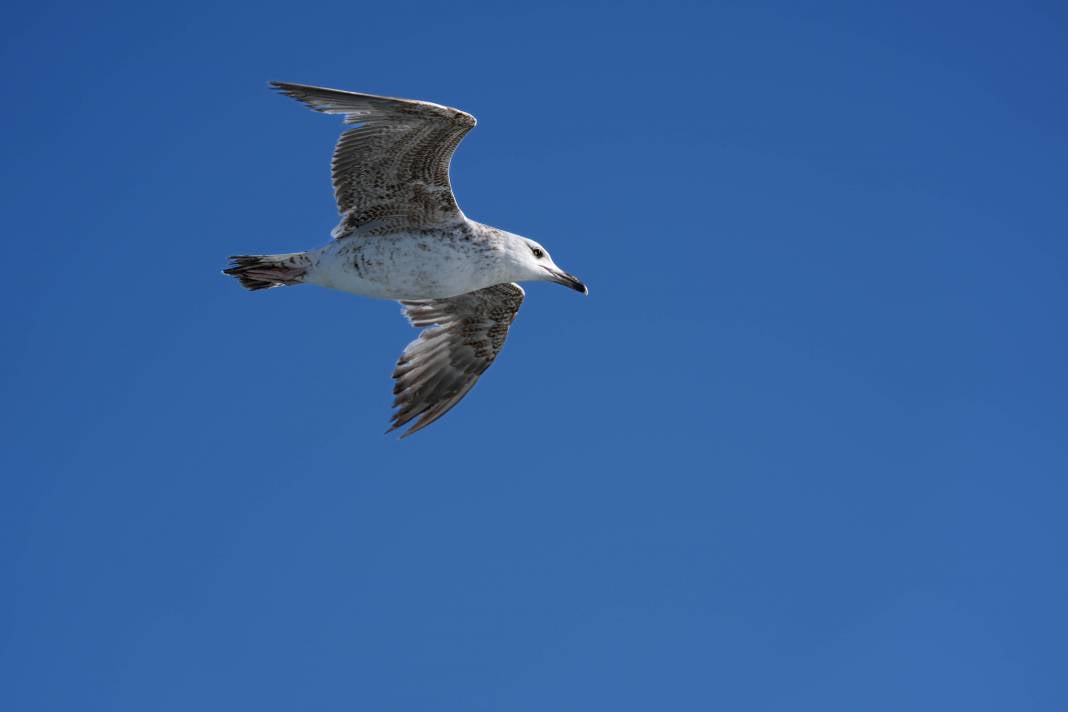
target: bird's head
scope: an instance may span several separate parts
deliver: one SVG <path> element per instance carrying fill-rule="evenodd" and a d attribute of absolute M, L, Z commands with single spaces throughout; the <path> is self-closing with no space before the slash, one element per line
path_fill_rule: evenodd
<path fill-rule="evenodd" d="M 536 280 L 549 281 L 561 284 L 584 294 L 589 294 L 586 285 L 577 278 L 558 267 L 544 247 L 533 240 L 516 236 L 518 240 L 513 240 L 511 247 L 512 259 L 520 274 L 516 279 L 523 280 Z"/>

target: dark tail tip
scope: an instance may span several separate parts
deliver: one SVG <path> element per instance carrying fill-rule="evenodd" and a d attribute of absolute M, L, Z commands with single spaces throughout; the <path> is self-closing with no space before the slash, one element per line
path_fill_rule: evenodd
<path fill-rule="evenodd" d="M 229 257 L 231 264 L 223 273 L 237 278 L 244 288 L 254 291 L 261 290 L 279 286 L 279 282 L 262 278 L 262 271 L 264 261 L 262 256 L 250 255 L 239 255 Z M 260 272 L 260 274 L 253 274 L 253 272 Z"/>

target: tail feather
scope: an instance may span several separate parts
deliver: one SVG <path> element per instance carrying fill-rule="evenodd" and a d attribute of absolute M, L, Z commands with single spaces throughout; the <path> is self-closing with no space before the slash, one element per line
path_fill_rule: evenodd
<path fill-rule="evenodd" d="M 225 274 L 236 277 L 244 287 L 250 290 L 260 290 L 280 286 L 298 284 L 303 281 L 303 277 L 310 263 L 305 253 L 292 253 L 290 254 L 260 255 L 239 255 L 230 257 L 231 266 L 224 270 Z"/>

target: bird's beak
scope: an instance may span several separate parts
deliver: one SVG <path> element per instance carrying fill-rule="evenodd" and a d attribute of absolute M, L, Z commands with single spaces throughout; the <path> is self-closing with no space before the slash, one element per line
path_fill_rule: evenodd
<path fill-rule="evenodd" d="M 585 295 L 588 295 L 588 289 L 584 283 L 574 276 L 561 270 L 545 267 L 545 270 L 548 272 L 550 281 L 566 286 Z"/>

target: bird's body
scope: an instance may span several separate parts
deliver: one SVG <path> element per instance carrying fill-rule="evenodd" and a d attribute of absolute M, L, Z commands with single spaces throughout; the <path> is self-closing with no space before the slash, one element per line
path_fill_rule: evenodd
<path fill-rule="evenodd" d="M 466 219 L 452 225 L 429 228 L 418 232 L 403 230 L 377 235 L 352 234 L 306 253 L 310 263 L 303 282 L 369 297 L 394 300 L 443 299 L 508 281 L 508 252 L 505 245 L 508 234 Z"/>
<path fill-rule="evenodd" d="M 277 82 L 272 86 L 321 112 L 344 114 L 347 124 L 358 124 L 342 134 L 333 157 L 333 184 L 342 218 L 329 244 L 305 252 L 271 255 L 238 255 L 225 272 L 238 278 L 247 289 L 257 290 L 286 285 L 311 284 L 369 297 L 400 301 L 411 323 L 425 330 L 405 350 L 396 366 L 394 429 L 415 420 L 405 436 L 426 426 L 452 408 L 470 389 L 498 354 L 525 293 L 514 282 L 524 280 L 554 281 L 586 294 L 585 284 L 558 268 L 542 246 L 524 237 L 470 220 L 457 207 L 449 182 L 448 167 L 454 149 L 476 120 L 465 112 L 429 103 Z"/>

